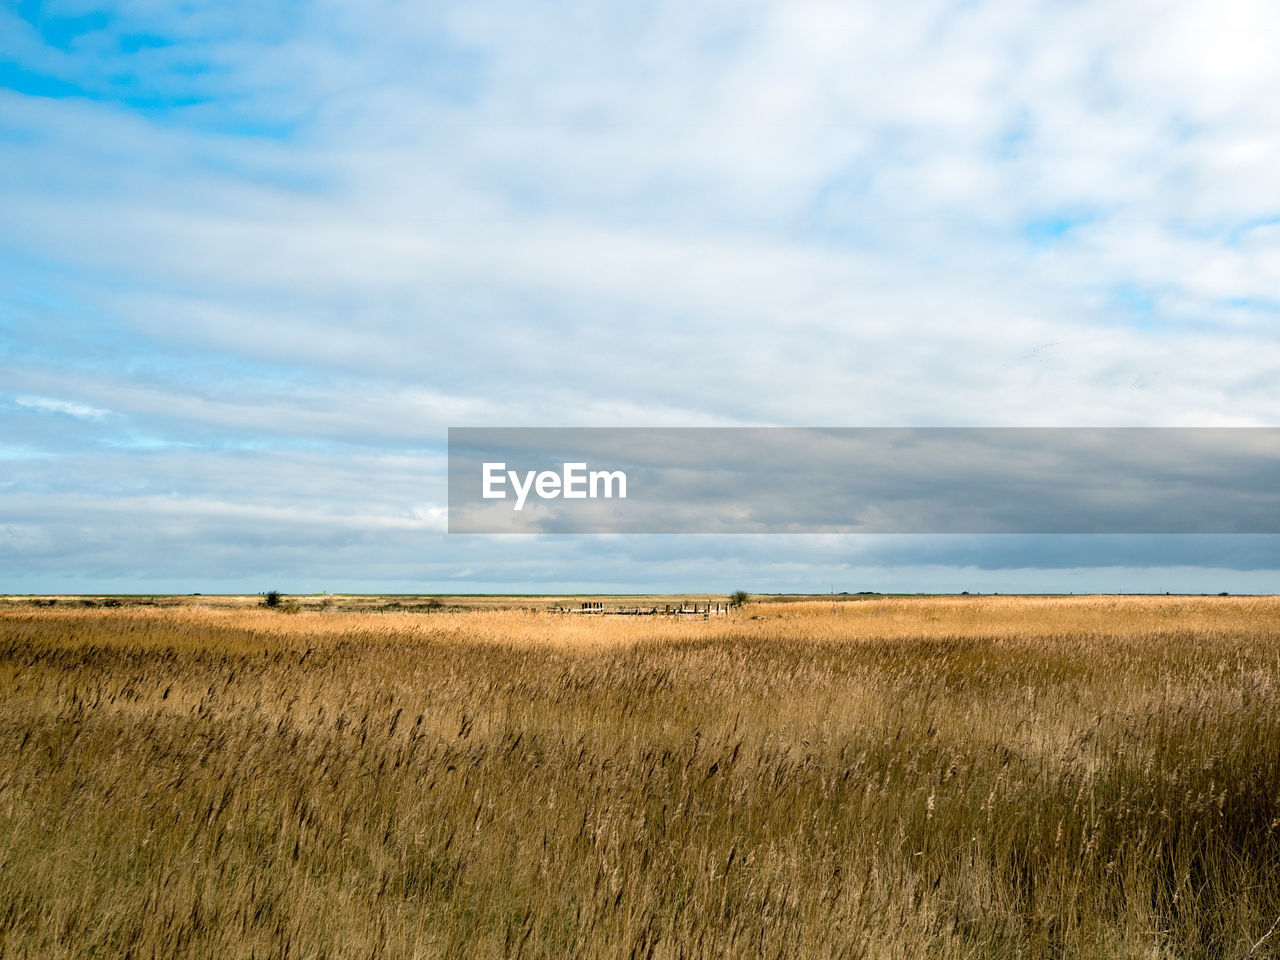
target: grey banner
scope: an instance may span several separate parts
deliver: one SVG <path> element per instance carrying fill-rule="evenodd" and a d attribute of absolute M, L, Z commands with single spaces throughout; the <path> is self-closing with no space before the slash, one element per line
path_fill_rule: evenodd
<path fill-rule="evenodd" d="M 1197 533 L 1280 533 L 1280 428 L 452 428 L 449 432 L 449 532 L 454 533 Z"/>

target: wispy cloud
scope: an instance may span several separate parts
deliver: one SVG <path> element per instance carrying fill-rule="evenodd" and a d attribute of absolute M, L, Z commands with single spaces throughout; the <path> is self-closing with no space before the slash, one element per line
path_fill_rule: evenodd
<path fill-rule="evenodd" d="M 82 419 L 99 420 L 108 415 L 109 411 L 86 404 L 78 402 L 38 396 L 26 395 L 19 395 L 14 398 L 15 402 L 20 406 L 40 412 L 62 414 Z"/>

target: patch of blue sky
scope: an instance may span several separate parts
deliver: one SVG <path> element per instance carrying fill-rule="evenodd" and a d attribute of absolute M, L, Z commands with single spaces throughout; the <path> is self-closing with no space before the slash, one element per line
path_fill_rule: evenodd
<path fill-rule="evenodd" d="M 1033 128 L 1029 111 L 1024 108 L 1015 113 L 999 134 L 993 152 L 997 160 L 1009 160 L 1018 157 L 1032 140 Z"/>
<path fill-rule="evenodd" d="M 306 71 L 297 76 L 287 68 L 288 52 L 305 38 L 331 45 L 341 58 L 353 54 L 338 36 L 326 36 L 325 26 L 305 23 L 305 5 L 295 4 L 265 12 L 253 7 L 238 15 L 234 7 L 187 18 L 152 13 L 140 19 L 134 11 L 117 15 L 103 11 L 83 16 L 58 16 L 36 1 L 21 4 L 16 12 L 30 29 L 0 63 L 0 87 L 26 96 L 49 99 L 73 99 L 118 106 L 163 126 L 178 126 L 227 136 L 288 142 L 315 123 L 328 98 L 326 82 L 308 92 Z M 424 99 L 458 109 L 474 105 L 486 89 L 487 57 L 477 50 L 458 44 L 441 30 L 432 30 L 427 36 L 416 38 L 412 49 L 381 64 L 365 64 L 348 93 L 368 84 L 372 90 L 408 79 Z M 245 71 L 246 61 L 281 61 L 278 70 Z M 10 11 L 9 25 L 23 30 Z M 246 75 L 256 79 L 246 86 Z"/>
<path fill-rule="evenodd" d="M 126 33 L 120 35 L 117 41 L 120 51 L 126 54 L 133 54 L 145 50 L 151 50 L 167 48 L 175 45 L 176 41 L 157 34 L 143 33 Z"/>
<path fill-rule="evenodd" d="M 78 455 L 104 451 L 144 453 L 187 450 L 221 454 L 283 452 L 341 455 L 374 447 L 385 449 L 407 449 L 406 445 L 396 443 L 356 442 L 350 439 L 295 435 L 278 431 L 270 419 L 241 424 L 202 424 L 180 416 L 143 412 L 121 412 L 102 409 L 76 399 L 28 394 L 0 394 L 0 429 L 6 437 L 5 449 L 42 455 Z"/>
<path fill-rule="evenodd" d="M 1280 300 L 1254 297 L 1227 297 L 1207 300 L 1181 299 L 1174 293 L 1168 298 L 1158 289 L 1134 283 L 1118 283 L 1107 288 L 1103 294 L 1105 313 L 1101 318 L 1120 326 L 1127 326 L 1149 333 L 1211 333 L 1234 327 L 1246 327 L 1259 323 L 1271 323 L 1280 313 Z"/>
<path fill-rule="evenodd" d="M 105 448 L 143 453 L 166 451 L 177 449 L 197 450 L 201 449 L 226 450 L 226 446 L 212 446 L 187 440 L 181 440 L 145 434 L 130 433 L 116 436 L 104 437 L 100 445 Z"/>
<path fill-rule="evenodd" d="M 91 271 L 17 252 L 11 257 L 0 239 L 0 250 L 6 254 L 0 265 L 0 283 L 4 291 L 0 296 L 0 339 L 8 359 L 24 358 L 38 360 L 43 356 L 61 362 L 86 356 L 109 362 L 124 351 L 131 355 L 151 349 L 147 338 L 132 333 L 93 300 L 100 290 Z"/>
<path fill-rule="evenodd" d="M 1111 321 L 1116 322 L 1143 330 L 1152 331 L 1169 326 L 1168 318 L 1162 317 L 1158 310 L 1159 304 L 1157 292 L 1151 289 L 1135 283 L 1125 282 L 1112 285 L 1107 292 L 1107 298 Z"/>
<path fill-rule="evenodd" d="M 420 88 L 434 99 L 451 106 L 462 107 L 475 105 L 487 88 L 486 76 L 489 60 L 478 52 L 455 45 L 441 38 L 434 38 L 416 46 L 417 68 L 422 72 L 419 80 Z"/>
<path fill-rule="evenodd" d="M 0 61 L 0 87 L 27 96 L 49 98 L 89 97 L 89 93 L 82 86 L 60 78 L 26 68 L 12 61 Z"/>
<path fill-rule="evenodd" d="M 875 178 L 875 167 L 869 162 L 864 161 L 850 165 L 838 175 L 821 184 L 801 221 L 801 228 L 816 234 L 822 241 L 844 246 L 883 243 L 884 225 L 871 199 Z"/>
<path fill-rule="evenodd" d="M 214 102 L 211 95 L 179 90 L 148 89 L 141 79 L 124 71 L 101 77 L 82 77 L 72 80 L 9 60 L 0 63 L 0 87 L 28 96 L 50 99 L 81 99 L 96 102 L 117 104 L 141 113 L 156 113 L 175 110 Z"/>
<path fill-rule="evenodd" d="M 284 434 L 260 435 L 227 435 L 236 428 L 221 430 L 212 428 L 205 434 L 184 422 L 173 422 L 166 431 L 164 424 L 147 423 L 148 430 L 134 429 L 103 437 L 97 445 L 101 448 L 142 453 L 181 450 L 233 455 L 238 454 L 265 455 L 287 453 L 315 454 L 327 456 L 338 456 L 370 453 L 371 445 L 379 450 L 404 452 L 411 449 L 404 445 L 362 444 L 340 439 L 328 439 Z M 412 451 L 445 452 L 447 446 L 440 444 L 438 450 L 415 445 Z"/>
<path fill-rule="evenodd" d="M 170 45 L 173 41 L 197 36 L 205 40 L 218 40 L 236 37 L 249 37 L 266 42 L 281 40 L 294 34 L 307 5 L 302 0 L 270 4 L 231 0 L 218 4 L 188 6 L 174 5 L 101 4 L 87 13 L 61 13 L 63 4 L 44 0 L 21 0 L 16 5 L 7 4 L 17 16 L 29 24 L 48 45 L 61 49 L 77 48 L 85 38 L 97 33 L 109 33 L 116 44 L 127 37 L 126 52 Z"/>
<path fill-rule="evenodd" d="M 206 112 L 188 111 L 179 116 L 170 109 L 156 112 L 158 120 L 199 126 L 203 131 L 249 140 L 253 139 L 286 142 L 296 138 L 304 123 L 298 118 L 285 119 L 249 118 L 223 110 Z M 294 173 L 288 176 L 278 175 L 271 180 L 276 184 L 299 189 L 313 190 L 327 184 L 314 176 Z M 243 173 L 242 169 L 223 161 L 221 165 L 206 162 L 207 169 Z M 209 99 L 188 106 L 199 106 L 216 103 Z M 254 175 L 261 179 L 261 172 L 257 171 Z"/>
<path fill-rule="evenodd" d="M 1251 319 L 1270 320 L 1280 314 L 1280 299 L 1246 296 L 1226 297 L 1204 302 L 1195 301 L 1179 307 L 1171 305 L 1166 309 L 1162 304 L 1160 291 L 1134 283 L 1120 283 L 1108 289 L 1107 297 L 1111 321 L 1149 332 L 1213 331 L 1227 325 L 1247 324 Z"/>
<path fill-rule="evenodd" d="M 226 137 L 241 140 L 265 140 L 295 144 L 305 140 L 304 123 L 296 120 L 267 121 L 233 117 L 222 111 L 220 116 L 179 119 L 171 115 L 160 121 L 163 126 L 172 121 L 185 124 L 194 119 L 204 133 L 219 135 L 220 139 L 207 150 L 193 151 L 188 161 L 194 168 L 220 177 L 228 182 L 277 190 L 291 194 L 323 197 L 332 195 L 339 187 L 339 174 L 317 163 L 290 163 L 283 159 L 275 161 L 227 149 Z"/>
<path fill-rule="evenodd" d="M 70 451 L 109 448 L 145 449 L 181 447 L 213 451 L 294 450 L 337 454 L 354 448 L 400 450 L 421 447 L 420 438 L 390 434 L 373 435 L 315 424 L 299 433 L 288 417 L 237 415 L 239 405 L 285 403 L 292 396 L 303 410 L 316 387 L 313 377 L 295 370 L 264 370 L 261 366 L 220 358 L 210 361 L 193 354 L 153 352 L 140 358 L 122 350 L 114 357 L 97 359 L 83 355 L 77 361 L 51 354 L 39 360 L 28 357 L 8 371 L 24 392 L 0 395 L 0 434 L 34 448 Z M 174 415 L 156 408 L 157 400 L 169 394 L 194 401 L 189 411 Z M 288 376 L 293 382 L 292 388 L 283 382 Z"/>
<path fill-rule="evenodd" d="M 0 462 L 7 462 L 49 458 L 55 454 L 47 450 L 36 446 L 6 443 L 0 443 Z M 7 482 L 5 486 L 10 486 L 12 482 Z"/>
<path fill-rule="evenodd" d="M 104 411 L 99 415 L 82 415 L 74 411 L 96 409 L 70 401 L 31 395 L 0 397 L 0 429 L 5 437 L 4 447 L 44 455 L 78 454 L 96 448 L 105 434 L 115 429 L 111 415 Z"/>
<path fill-rule="evenodd" d="M 1243 296 L 1245 297 L 1232 297 L 1223 299 L 1220 303 L 1228 308 L 1256 313 L 1273 314 L 1280 314 L 1280 299 Z"/>
<path fill-rule="evenodd" d="M 39 0 L 22 0 L 17 6 L 17 14 L 37 31 L 43 41 L 50 46 L 65 51 L 71 50 L 79 39 L 86 35 L 107 29 L 115 19 L 111 13 L 100 9 L 78 14 L 59 14 L 50 10 L 49 5 Z"/>
<path fill-rule="evenodd" d="M 67 371 L 78 369 L 95 369 L 112 364 L 133 351 L 120 347 L 114 337 L 90 328 L 81 328 L 64 313 L 48 310 L 15 310 L 0 322 L 0 350 L 5 366 L 47 367 Z"/>
<path fill-rule="evenodd" d="M 1226 242 L 1234 247 L 1251 241 L 1256 231 L 1280 226 L 1280 214 L 1251 218 L 1233 227 L 1227 234 Z"/>
<path fill-rule="evenodd" d="M 132 376 L 145 380 L 184 382 L 191 385 L 243 382 L 268 383 L 277 388 L 302 386 L 314 381 L 314 374 L 292 363 L 268 361 L 240 353 L 232 345 L 220 351 L 184 336 L 183 318 L 178 314 L 168 334 L 135 324 L 101 305 L 102 295 L 133 290 L 132 280 L 13 250 L 11 255 L 0 238 L 0 291 L 0 346 L 7 361 L 54 367 L 64 371 L 129 369 Z"/>
<path fill-rule="evenodd" d="M 146 30 L 120 29 L 115 17 L 105 12 L 69 17 L 48 14 L 41 3 L 23 3 L 17 11 L 39 38 L 20 55 L 0 61 L 0 87 L 26 96 L 50 99 L 76 99 L 119 106 L 157 122 L 195 126 L 203 130 L 236 136 L 285 140 L 295 134 L 297 118 L 281 118 L 250 107 L 250 97 L 229 92 L 232 70 L 211 58 L 216 48 Z M 60 54 L 47 57 L 38 54 L 40 44 Z"/>
<path fill-rule="evenodd" d="M 1092 223 L 1096 218 L 1090 214 L 1063 212 L 1034 218 L 1024 221 L 1022 231 L 1023 239 L 1034 249 L 1042 249 L 1051 247 L 1068 239 L 1072 233 L 1082 226 Z"/>

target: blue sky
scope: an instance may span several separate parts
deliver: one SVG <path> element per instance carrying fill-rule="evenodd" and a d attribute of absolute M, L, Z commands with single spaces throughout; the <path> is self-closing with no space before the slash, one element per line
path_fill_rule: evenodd
<path fill-rule="evenodd" d="M 666 2 L 177 4 L 141 0 L 118 4 L 7 2 L 0 8 L 0 591 L 481 590 L 1277 590 L 1280 546 L 1271 538 L 450 537 L 443 532 L 447 426 L 1156 426 L 1277 425 L 1280 357 L 1280 8 L 1265 2 Z"/>

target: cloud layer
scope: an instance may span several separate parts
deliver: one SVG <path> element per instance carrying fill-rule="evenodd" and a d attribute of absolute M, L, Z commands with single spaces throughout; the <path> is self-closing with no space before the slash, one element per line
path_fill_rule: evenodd
<path fill-rule="evenodd" d="M 21 3 L 0 16 L 0 522 L 0 578 L 19 590 L 164 580 L 235 584 L 271 577 L 421 589 L 597 583 L 719 588 L 758 569 L 777 579 L 894 568 L 919 581 L 971 563 L 948 547 L 853 545 L 836 559 L 812 544 L 764 541 L 750 565 L 740 538 L 683 566 L 684 541 L 618 550 L 602 541 L 474 541 L 443 537 L 445 428 L 458 425 L 1153 426 L 1274 425 L 1280 379 L 1280 59 L 1280 10 L 1267 3 L 667 3 L 223 4 L 199 11 L 139 0 L 119 4 Z M 1154 566 L 1257 569 L 1257 549 L 1244 561 L 1188 543 L 1179 554 L 1067 550 L 1086 571 Z M 1045 569 L 1044 588 L 1062 577 L 1055 545 L 985 552 L 1011 571 Z"/>

